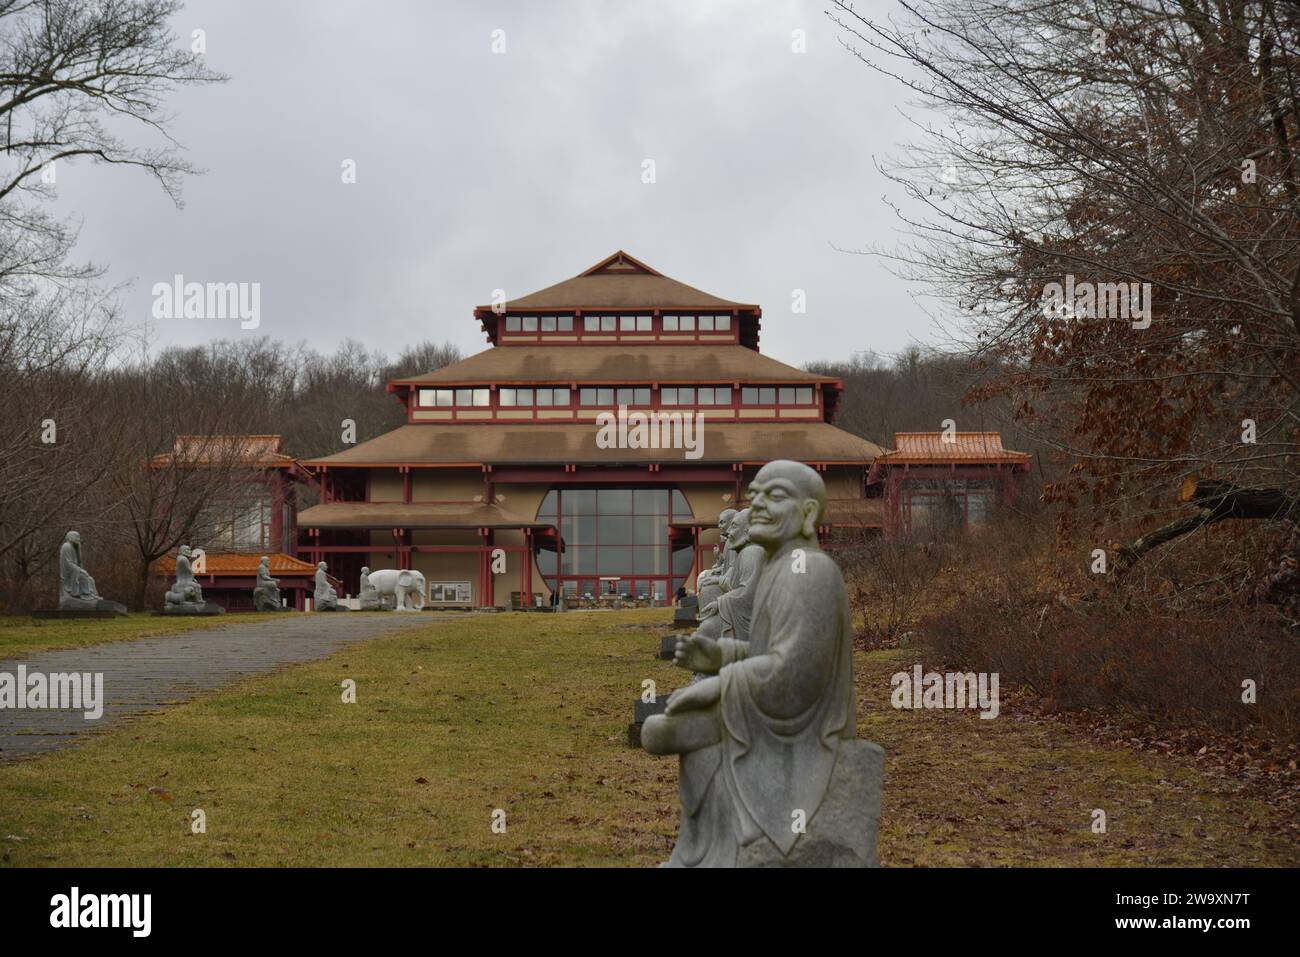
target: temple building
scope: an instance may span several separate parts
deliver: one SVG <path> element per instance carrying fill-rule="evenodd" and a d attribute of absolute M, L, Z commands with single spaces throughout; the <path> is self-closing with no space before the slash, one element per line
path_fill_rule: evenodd
<path fill-rule="evenodd" d="M 879 496 L 884 502 L 882 533 L 887 540 L 905 542 L 931 540 L 968 527 L 980 525 L 997 506 L 1013 503 L 1017 497 L 1020 477 L 1030 471 L 1030 455 L 1004 448 L 998 432 L 935 432 L 896 433 L 893 449 L 877 457 L 868 474 L 868 495 Z"/>
<path fill-rule="evenodd" d="M 883 449 L 832 424 L 843 380 L 801 370 L 760 354 L 760 306 L 720 298 L 670 278 L 621 251 L 572 278 L 514 300 L 474 309 L 490 348 L 437 371 L 387 384 L 406 412 L 406 424 L 389 433 L 303 464 L 317 481 L 322 501 L 298 514 L 298 559 L 325 562 L 347 591 L 355 592 L 360 568 L 414 568 L 424 574 L 433 607 L 534 607 L 562 594 L 570 606 L 617 601 L 668 605 L 680 587 L 693 588 L 696 571 L 712 563 L 719 512 L 742 503 L 748 483 L 761 465 L 774 458 L 798 459 L 821 472 L 831 499 L 825 527 L 879 528 L 884 520 L 881 499 L 868 496 L 868 473 Z"/>
<path fill-rule="evenodd" d="M 314 585 L 315 566 L 293 557 L 297 532 L 298 486 L 311 483 L 312 477 L 284 449 L 281 435 L 177 435 L 172 451 L 153 457 L 149 467 L 169 477 L 167 497 L 175 507 L 201 498 L 204 502 L 190 543 L 198 549 L 193 570 L 206 598 L 233 612 L 253 609 L 252 594 L 260 556 L 268 556 L 271 575 L 279 579 L 281 594 L 290 608 L 303 609 Z M 157 561 L 152 574 L 165 586 L 175 578 L 175 557 L 169 555 Z M 185 488 L 191 473 L 193 488 Z"/>

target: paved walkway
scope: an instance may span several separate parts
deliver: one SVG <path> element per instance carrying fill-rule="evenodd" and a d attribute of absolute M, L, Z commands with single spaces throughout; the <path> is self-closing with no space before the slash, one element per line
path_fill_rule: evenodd
<path fill-rule="evenodd" d="M 452 617 L 427 614 L 287 614 L 258 622 L 237 623 L 173 636 L 111 642 L 85 648 L 37 652 L 26 658 L 0 661 L 0 672 L 16 676 L 18 665 L 25 665 L 28 673 L 103 672 L 103 715 L 97 720 L 86 720 L 81 710 L 27 709 L 0 708 L 0 763 L 34 753 L 76 745 L 78 735 L 110 729 L 124 718 L 157 710 L 160 706 L 182 702 L 207 691 L 224 687 L 243 677 L 268 673 L 280 667 L 322 658 L 347 645 Z"/>

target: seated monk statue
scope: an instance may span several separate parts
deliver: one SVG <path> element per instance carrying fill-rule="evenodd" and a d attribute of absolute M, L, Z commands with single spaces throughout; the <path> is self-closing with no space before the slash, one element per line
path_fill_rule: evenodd
<path fill-rule="evenodd" d="M 191 560 L 192 550 L 189 545 L 181 545 L 176 560 L 176 581 L 165 595 L 165 606 L 192 605 L 204 605 L 204 600 L 200 583 L 194 577 Z"/>
<path fill-rule="evenodd" d="M 368 566 L 363 566 L 360 575 L 358 599 L 359 598 L 359 610 L 380 610 L 382 606 L 382 601 L 377 588 L 370 580 L 371 571 Z"/>
<path fill-rule="evenodd" d="M 253 596 L 255 609 L 259 611 L 277 611 L 281 609 L 281 598 L 278 586 L 279 580 L 270 576 L 269 569 L 269 556 L 262 556 L 259 563 Z"/>
<path fill-rule="evenodd" d="M 724 509 L 720 515 L 718 524 L 719 534 L 718 556 L 713 566 L 703 572 L 697 577 L 696 588 L 699 604 L 698 619 L 704 619 L 716 614 L 716 602 L 722 591 L 722 583 L 730 572 L 733 556 L 729 544 L 732 524 L 737 513 L 735 509 Z"/>
<path fill-rule="evenodd" d="M 796 863 L 865 865 L 874 861 L 879 811 L 879 771 L 857 771 L 864 759 L 883 767 L 883 751 L 867 742 L 856 742 L 851 619 L 845 583 L 836 564 L 818 546 L 817 529 L 826 508 L 825 484 L 815 470 L 794 461 L 773 461 L 760 469 L 751 485 L 747 540 L 763 548 L 763 562 L 752 588 L 752 621 L 745 639 L 741 604 L 728 611 L 736 637 L 691 636 L 679 649 L 679 664 L 712 676 L 672 693 L 664 713 L 647 718 L 641 730 L 642 745 L 653 754 L 680 754 L 681 829 L 668 866 L 784 866 Z M 816 816 L 831 789 L 839 758 L 833 813 L 819 820 Z M 855 745 L 875 750 L 864 758 Z M 873 772 L 875 784 L 862 783 Z"/>
<path fill-rule="evenodd" d="M 100 600 L 94 580 L 82 566 L 81 559 L 81 537 L 77 531 L 69 531 L 60 547 L 59 556 L 60 585 L 58 607 L 63 610 L 79 610 L 95 607 Z"/>
<path fill-rule="evenodd" d="M 337 592 L 328 582 L 326 562 L 322 561 L 318 563 L 315 575 L 314 605 L 316 611 L 335 611 L 339 609 Z"/>
<path fill-rule="evenodd" d="M 746 642 L 749 636 L 754 589 L 766 557 L 765 549 L 751 539 L 749 528 L 751 509 L 745 509 L 737 513 L 732 522 L 728 538 L 728 547 L 732 554 L 732 568 L 723 582 L 723 591 L 717 601 L 717 616 L 721 623 L 721 635 Z"/>

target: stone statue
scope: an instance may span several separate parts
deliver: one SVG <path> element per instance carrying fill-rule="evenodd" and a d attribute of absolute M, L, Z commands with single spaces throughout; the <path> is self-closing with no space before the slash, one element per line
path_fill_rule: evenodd
<path fill-rule="evenodd" d="M 260 611 L 280 611 L 282 607 L 279 587 L 279 580 L 271 577 L 269 571 L 269 556 L 262 556 L 257 571 L 256 585 L 253 591 L 253 598 L 255 610 Z"/>
<path fill-rule="evenodd" d="M 59 557 L 60 579 L 59 608 L 66 610 L 92 610 L 99 598 L 93 578 L 82 567 L 80 549 L 81 540 L 78 531 L 69 531 L 60 547 Z"/>
<path fill-rule="evenodd" d="M 334 588 L 328 583 L 327 574 L 327 563 L 321 560 L 318 564 L 315 576 L 314 605 L 315 611 L 321 612 L 332 611 L 339 611 L 338 597 Z"/>
<path fill-rule="evenodd" d="M 680 754 L 681 829 L 668 866 L 875 866 L 884 750 L 856 738 L 856 697 L 852 680 L 852 627 L 846 587 L 837 565 L 818 547 L 817 528 L 826 508 L 825 484 L 815 470 L 793 461 L 772 461 L 759 470 L 752 484 L 747 538 L 764 550 L 763 561 L 753 591 L 749 638 L 693 636 L 683 641 L 678 657 L 684 666 L 712 676 L 672 693 L 664 713 L 646 718 L 641 730 L 642 745 L 653 754 Z M 726 612 L 739 626 L 740 608 Z"/>
<path fill-rule="evenodd" d="M 192 605 L 201 607 L 204 603 L 201 586 L 194 576 L 191 562 L 192 548 L 188 545 L 181 545 L 176 561 L 176 580 L 165 596 L 165 607 L 174 606 Z"/>
<path fill-rule="evenodd" d="M 728 546 L 731 525 L 737 512 L 733 509 L 724 509 L 720 515 L 718 524 L 719 534 L 718 556 L 713 566 L 697 576 L 696 589 L 699 600 L 699 617 L 704 617 L 708 609 L 717 599 L 720 593 L 720 582 L 727 572 L 730 565 L 731 555 Z"/>
<path fill-rule="evenodd" d="M 716 614 L 721 624 L 721 634 L 747 642 L 749 635 L 754 588 L 766 556 L 765 548 L 752 540 L 749 533 L 751 509 L 744 509 L 733 518 L 728 537 L 728 548 L 732 555 L 731 566 L 722 582 L 722 593 L 716 601 Z"/>
<path fill-rule="evenodd" d="M 58 609 L 64 612 L 110 612 L 116 614 L 126 614 L 124 605 L 101 598 L 97 592 L 95 582 L 83 566 L 81 554 L 81 536 L 74 530 L 67 533 L 59 551 L 59 569 L 60 579 Z"/>
<path fill-rule="evenodd" d="M 360 577 L 359 604 L 359 610 L 379 610 L 383 607 L 378 590 L 371 581 L 371 572 L 367 565 L 362 567 Z"/>

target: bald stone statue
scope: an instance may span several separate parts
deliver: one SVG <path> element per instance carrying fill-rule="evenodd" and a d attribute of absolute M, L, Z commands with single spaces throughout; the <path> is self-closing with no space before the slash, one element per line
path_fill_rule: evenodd
<path fill-rule="evenodd" d="M 125 606 L 102 598 L 97 592 L 95 582 L 83 566 L 80 533 L 74 530 L 67 533 L 59 551 L 59 574 L 60 578 L 58 608 L 60 612 L 81 613 L 101 613 L 126 614 Z"/>
<path fill-rule="evenodd" d="M 278 587 L 279 580 L 271 576 L 269 570 L 269 556 L 262 556 L 257 569 L 255 587 L 253 591 L 254 606 L 256 611 L 282 611 L 281 595 Z"/>
<path fill-rule="evenodd" d="M 363 566 L 360 575 L 358 596 L 359 600 L 359 610 L 381 610 L 382 602 L 377 588 L 371 580 L 371 571 L 368 566 Z"/>
<path fill-rule="evenodd" d="M 314 611 L 321 612 L 340 611 L 337 592 L 328 582 L 326 562 L 320 561 L 315 574 L 314 601 Z"/>
<path fill-rule="evenodd" d="M 717 612 L 722 625 L 722 635 L 743 641 L 748 641 L 755 585 L 766 557 L 765 549 L 750 538 L 751 509 L 746 509 L 737 513 L 732 522 L 727 542 L 732 555 L 732 566 L 723 582 L 723 591 L 717 601 Z"/>
<path fill-rule="evenodd" d="M 851 621 L 845 584 L 837 566 L 818 546 L 817 529 L 827 504 L 824 482 L 813 469 L 793 461 L 773 461 L 762 468 L 752 482 L 747 537 L 764 552 L 753 590 L 748 638 L 692 636 L 680 643 L 678 663 L 711 677 L 672 693 L 664 714 L 648 717 L 641 728 L 642 745 L 653 754 L 680 754 L 681 830 L 668 866 L 875 866 L 884 752 L 876 745 L 856 740 Z M 738 627 L 744 618 L 739 603 L 725 613 Z"/>
<path fill-rule="evenodd" d="M 731 526 L 738 510 L 728 508 L 721 512 L 718 523 L 719 535 L 718 554 L 714 565 L 697 576 L 696 591 L 699 598 L 699 618 L 706 618 L 716 611 L 712 607 L 721 593 L 721 582 L 730 569 L 731 553 L 728 544 Z"/>

